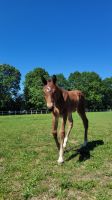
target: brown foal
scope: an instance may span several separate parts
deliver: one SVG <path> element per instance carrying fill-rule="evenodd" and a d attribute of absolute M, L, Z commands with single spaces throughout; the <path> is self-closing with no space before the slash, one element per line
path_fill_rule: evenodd
<path fill-rule="evenodd" d="M 55 75 L 53 75 L 51 79 L 47 80 L 43 77 L 41 77 L 42 81 L 44 85 L 43 89 L 46 102 L 49 109 L 52 110 L 53 117 L 52 124 L 52 132 L 57 146 L 59 151 L 59 156 L 58 163 L 63 163 L 64 161 L 63 155 L 64 153 L 64 148 L 65 148 L 67 143 L 68 137 L 73 126 L 73 122 L 72 113 L 73 111 L 77 111 L 81 118 L 82 119 L 85 131 L 84 132 L 84 146 L 86 146 L 88 140 L 87 139 L 88 124 L 88 120 L 85 113 L 85 101 L 84 96 L 82 92 L 78 90 L 70 91 L 63 90 L 63 89 L 58 87 L 56 84 L 57 79 Z M 60 144 L 57 136 L 58 120 L 60 116 L 62 117 L 62 121 L 60 133 Z M 68 119 L 68 129 L 65 137 L 65 127 L 67 119 Z"/>

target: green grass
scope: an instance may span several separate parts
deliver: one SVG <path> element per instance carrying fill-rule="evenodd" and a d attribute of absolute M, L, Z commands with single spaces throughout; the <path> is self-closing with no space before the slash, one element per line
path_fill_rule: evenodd
<path fill-rule="evenodd" d="M 87 113 L 89 121 L 89 143 L 86 149 L 77 150 L 83 142 L 83 126 L 79 117 L 76 113 L 73 115 L 74 121 L 74 127 L 71 133 L 66 151 L 64 155 L 65 162 L 62 166 L 57 164 L 58 154 L 51 132 L 51 114 L 45 115 L 35 115 L 13 116 L 1 116 L 0 119 L 0 200 L 59 200 L 57 199 L 68 200 L 108 200 L 112 199 L 112 112 L 100 113 Z"/>

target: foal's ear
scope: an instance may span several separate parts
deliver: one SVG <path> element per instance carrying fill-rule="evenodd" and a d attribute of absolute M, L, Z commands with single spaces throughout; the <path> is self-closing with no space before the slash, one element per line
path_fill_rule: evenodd
<path fill-rule="evenodd" d="M 57 79 L 56 75 L 53 75 L 52 78 L 54 85 L 56 83 Z"/>
<path fill-rule="evenodd" d="M 45 85 L 47 85 L 47 81 L 42 75 L 41 77 L 42 83 Z"/>

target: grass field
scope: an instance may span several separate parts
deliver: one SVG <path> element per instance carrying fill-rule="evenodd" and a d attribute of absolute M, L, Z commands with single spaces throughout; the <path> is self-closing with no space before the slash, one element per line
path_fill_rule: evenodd
<path fill-rule="evenodd" d="M 58 154 L 51 132 L 51 114 L 45 115 L 35 115 L 13 116 L 1 116 L 0 119 L 0 200 L 26 200 L 24 199 L 33 200 L 56 200 L 60 199 L 65 200 L 112 200 L 112 112 L 100 113 L 87 113 L 89 121 L 89 142 L 87 148 L 77 151 L 83 142 L 83 126 L 79 116 L 75 113 L 73 116 L 74 120 L 74 124 L 64 156 L 65 158 L 65 162 L 62 166 L 57 164 Z"/>

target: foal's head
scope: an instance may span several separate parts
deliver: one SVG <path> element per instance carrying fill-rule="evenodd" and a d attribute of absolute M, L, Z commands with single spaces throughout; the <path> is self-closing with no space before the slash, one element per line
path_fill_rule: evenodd
<path fill-rule="evenodd" d="M 53 109 L 55 100 L 56 88 L 56 83 L 57 79 L 55 75 L 53 75 L 51 79 L 47 80 L 43 77 L 41 77 L 42 81 L 44 85 L 43 89 L 44 93 L 45 101 L 46 99 L 47 106 L 49 109 Z"/>

